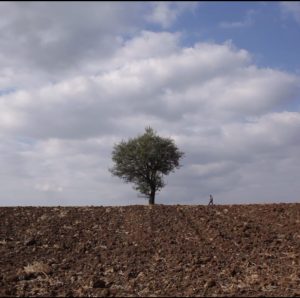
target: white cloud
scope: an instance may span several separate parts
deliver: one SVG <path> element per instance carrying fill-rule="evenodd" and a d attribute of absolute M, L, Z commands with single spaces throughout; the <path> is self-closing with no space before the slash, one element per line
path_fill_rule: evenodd
<path fill-rule="evenodd" d="M 77 2 L 72 5 L 66 2 L 58 2 L 54 4 L 29 2 L 24 3 L 12 2 L 1 2 L 0 7 L 0 89 L 15 88 L 25 88 L 41 86 L 49 81 L 54 83 L 67 78 L 71 78 L 75 75 L 92 74 L 106 70 L 107 60 L 111 60 L 111 56 L 115 56 L 121 45 L 140 31 L 145 19 L 157 8 L 153 3 L 95 2 Z M 145 44 L 140 44 L 136 39 L 135 44 L 136 49 L 143 50 L 154 47 L 158 40 L 151 39 L 152 44 L 147 43 L 147 33 L 145 33 Z M 185 10 L 186 4 L 170 4 L 176 11 L 176 15 Z M 123 50 L 124 59 L 132 54 L 126 52 L 126 46 Z M 164 47 L 160 43 L 160 51 L 164 51 Z M 168 38 L 167 34 L 163 38 Z"/>
<path fill-rule="evenodd" d="M 153 58 L 154 57 L 165 57 L 178 50 L 178 45 L 180 38 L 180 34 L 178 33 L 173 34 L 168 32 L 164 32 L 156 33 L 149 31 L 142 31 L 140 35 L 136 37 L 125 42 L 123 46 L 117 52 L 114 59 L 119 62 L 120 65 L 136 60 Z"/>
<path fill-rule="evenodd" d="M 194 2 L 190 2 L 186 1 L 182 2 L 176 2 L 172 1 L 168 2 L 162 2 L 164 1 L 160 2 L 156 2 L 152 3 L 153 7 L 153 8 L 152 12 L 148 15 L 147 14 L 146 19 L 150 22 L 155 23 L 160 25 L 165 29 L 170 27 L 177 19 L 180 15 L 186 11 L 192 11 L 196 9 L 198 5 L 198 3 Z"/>
<path fill-rule="evenodd" d="M 248 10 L 243 20 L 241 21 L 228 22 L 226 21 L 220 23 L 219 25 L 220 27 L 225 29 L 238 28 L 242 28 L 252 26 L 254 23 L 254 16 L 256 13 L 256 11 L 254 10 Z"/>

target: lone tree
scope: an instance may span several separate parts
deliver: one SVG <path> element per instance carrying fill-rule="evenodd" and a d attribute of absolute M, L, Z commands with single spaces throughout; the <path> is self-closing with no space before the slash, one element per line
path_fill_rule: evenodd
<path fill-rule="evenodd" d="M 126 141 L 122 141 L 114 146 L 112 153 L 112 159 L 115 165 L 109 170 L 112 174 L 121 178 L 127 183 L 134 183 L 134 189 L 138 191 L 149 199 L 149 204 L 155 204 L 155 193 L 165 186 L 163 175 L 166 175 L 180 167 L 179 162 L 184 153 L 178 150 L 173 140 L 168 138 L 163 138 L 157 135 L 155 131 L 151 127 L 147 127 L 144 134 Z"/>

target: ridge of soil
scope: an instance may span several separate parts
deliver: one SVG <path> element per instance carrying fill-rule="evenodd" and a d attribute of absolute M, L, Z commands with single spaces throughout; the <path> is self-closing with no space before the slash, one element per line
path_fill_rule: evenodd
<path fill-rule="evenodd" d="M 212 206 L 162 205 L 146 206 L 140 205 L 117 207 L 0 207 L 0 296 L 187 296 L 300 296 L 300 204 L 282 204 L 261 205 L 232 205 Z"/>

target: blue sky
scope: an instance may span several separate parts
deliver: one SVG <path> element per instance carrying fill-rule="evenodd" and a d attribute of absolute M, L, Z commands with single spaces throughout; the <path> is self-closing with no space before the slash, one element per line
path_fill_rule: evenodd
<path fill-rule="evenodd" d="M 167 185 L 157 196 L 157 203 L 174 204 L 206 204 L 211 193 L 218 204 L 286 202 L 298 202 L 300 190 L 299 132 L 300 128 L 300 37 L 300 2 L 163 2 L 0 2 L 0 205 L 113 205 L 146 204 L 146 200 L 138 197 L 132 186 L 112 176 L 108 170 L 112 165 L 111 156 L 113 145 L 124 139 L 143 133 L 145 127 L 150 125 L 162 136 L 171 137 L 185 154 L 181 168 L 166 178 Z"/>
<path fill-rule="evenodd" d="M 185 31 L 185 41 L 188 45 L 200 40 L 213 41 L 221 43 L 227 40 L 232 40 L 235 45 L 239 48 L 244 48 L 253 54 L 258 66 L 272 67 L 293 72 L 300 72 L 300 66 L 299 56 L 300 48 L 300 24 L 291 16 L 283 12 L 279 2 L 249 2 L 245 1 L 227 2 L 201 2 L 193 12 L 186 12 L 179 17 L 172 28 L 173 31 Z"/>

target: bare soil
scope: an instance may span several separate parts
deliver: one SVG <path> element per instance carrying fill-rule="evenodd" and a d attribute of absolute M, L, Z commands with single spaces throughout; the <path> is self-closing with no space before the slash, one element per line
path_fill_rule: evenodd
<path fill-rule="evenodd" d="M 0 296 L 191 296 L 300 296 L 300 204 L 271 204 L 265 205 L 198 206 L 168 205 L 111 207 L 0 207 Z"/>

